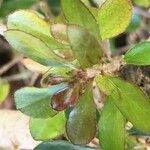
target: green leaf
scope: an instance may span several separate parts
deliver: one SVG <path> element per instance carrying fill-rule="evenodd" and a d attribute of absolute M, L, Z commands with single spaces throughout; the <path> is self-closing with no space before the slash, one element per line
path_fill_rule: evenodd
<path fill-rule="evenodd" d="M 8 96 L 10 87 L 8 82 L 5 80 L 1 80 L 0 78 L 0 103 L 2 103 L 6 98 Z"/>
<path fill-rule="evenodd" d="M 34 118 L 48 118 L 53 116 L 57 113 L 54 111 L 53 111 L 49 104 L 51 99 L 52 95 L 58 91 L 67 87 L 67 84 L 65 83 L 60 83 L 62 84 L 55 85 L 48 88 L 44 88 L 26 87 L 21 89 L 15 92 L 15 99 L 16 107 L 25 114 L 30 116 Z"/>
<path fill-rule="evenodd" d="M 87 146 L 83 147 L 71 144 L 69 142 L 63 141 L 53 141 L 49 142 L 44 142 L 37 146 L 34 150 L 97 150 L 99 149 L 89 147 Z"/>
<path fill-rule="evenodd" d="M 35 3 L 36 3 L 37 0 L 3 0 L 3 2 L 0 9 L 0 17 L 4 17 L 11 13 L 12 12 L 18 9 L 25 9 L 30 7 Z"/>
<path fill-rule="evenodd" d="M 150 41 L 147 41 L 140 43 L 136 45 L 127 52 L 124 57 L 124 61 L 128 64 L 141 65 L 150 65 Z"/>
<path fill-rule="evenodd" d="M 118 109 L 113 103 L 110 96 L 107 100 L 102 111 L 102 113 L 99 122 L 99 137 L 100 143 L 102 147 L 102 149 L 107 150 L 124 150 L 125 148 L 125 119 L 123 115 L 122 115 Z"/>
<path fill-rule="evenodd" d="M 139 6 L 146 7 L 148 7 L 146 8 L 150 7 L 150 0 L 134 0 L 135 4 Z"/>
<path fill-rule="evenodd" d="M 96 38 L 89 32 L 85 29 L 81 27 L 74 25 L 69 25 L 68 28 L 68 38 L 73 51 L 82 68 L 94 66 L 92 65 L 99 63 L 102 55 L 102 49 L 100 44 Z"/>
<path fill-rule="evenodd" d="M 50 24 L 48 22 L 44 21 L 44 19 L 41 15 L 34 11 L 24 10 L 19 10 L 8 16 L 7 28 L 10 29 L 20 30 L 33 35 L 40 39 L 41 40 L 52 50 L 63 49 L 67 48 L 68 50 L 69 46 L 67 45 L 63 45 L 65 44 L 60 43 L 54 39 L 50 33 Z"/>
<path fill-rule="evenodd" d="M 94 103 L 92 92 L 92 87 L 89 85 L 88 84 L 89 88 L 87 88 L 84 94 L 80 96 L 78 104 L 75 107 L 71 112 L 69 115 L 68 121 L 67 122 L 66 129 L 67 135 L 70 141 L 75 144 L 83 145 L 89 143 L 94 137 L 96 133 L 96 107 Z"/>
<path fill-rule="evenodd" d="M 65 132 L 65 128 L 66 120 L 64 112 L 60 112 L 62 113 L 59 113 L 53 117 L 51 118 L 45 119 L 41 119 L 31 118 L 30 121 L 30 130 L 32 137 L 36 140 L 45 141 L 43 140 L 48 140 L 54 138 L 55 138 L 61 135 Z"/>
<path fill-rule="evenodd" d="M 30 58 L 44 65 L 49 66 L 63 66 L 65 65 L 60 62 L 62 61 L 63 63 L 63 60 L 59 57 L 44 44 L 41 40 L 30 34 L 17 30 L 9 30 L 5 32 L 5 37 L 12 47 L 21 53 L 25 55 L 25 56 Z"/>
<path fill-rule="evenodd" d="M 126 27 L 129 25 L 131 17 L 132 17 L 132 5 L 130 0 L 108 0 L 104 3 L 103 3 L 99 10 L 98 14 L 98 18 L 97 18 L 99 25 L 102 39 L 108 39 L 112 37 L 116 36 L 124 31 L 125 31 Z"/>
<path fill-rule="evenodd" d="M 100 34 L 98 25 L 96 21 L 96 20 L 92 14 L 88 9 L 83 3 L 83 2 L 80 1 L 82 0 L 61 0 L 63 11 L 65 16 L 69 23 L 70 24 L 80 25 L 80 26 L 84 27 L 88 30 L 94 34 L 97 39 L 100 39 Z"/>
<path fill-rule="evenodd" d="M 118 108 L 123 115 L 124 115 L 126 119 L 132 123 L 136 128 L 142 131 L 149 132 L 150 130 L 150 99 L 145 94 L 142 90 L 134 85 L 127 82 L 118 78 L 119 77 L 113 77 L 105 75 L 106 76 L 98 76 L 96 77 L 96 81 L 100 89 L 106 94 L 111 96 L 114 103 Z"/>

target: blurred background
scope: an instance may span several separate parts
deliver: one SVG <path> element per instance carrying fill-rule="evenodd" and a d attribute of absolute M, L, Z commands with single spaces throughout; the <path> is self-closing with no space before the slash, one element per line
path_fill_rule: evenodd
<path fill-rule="evenodd" d="M 45 20 L 47 21 L 51 20 L 51 22 L 56 23 L 62 21 L 65 23 L 62 11 L 60 5 L 60 0 L 0 0 L 0 111 L 7 110 L 16 110 L 14 103 L 13 96 L 15 91 L 20 88 L 26 86 L 40 86 L 40 82 L 41 74 L 38 72 L 32 70 L 32 68 L 27 67 L 22 60 L 24 58 L 19 54 L 13 50 L 3 36 L 6 29 L 7 16 L 11 13 L 17 10 L 22 9 L 30 9 L 35 10 L 45 16 Z M 133 10 L 133 14 L 131 22 L 126 31 L 117 37 L 110 39 L 110 45 L 113 56 L 123 54 L 134 44 L 150 39 L 150 0 L 133 0 L 134 7 Z M 150 66 L 144 67 L 139 67 L 128 65 L 120 70 L 119 75 L 126 80 L 133 82 L 139 86 L 150 96 Z M 149 133 L 142 133 L 136 129 L 132 129 L 129 134 L 134 135 L 128 142 L 129 149 L 150 150 L 150 140 Z M 94 10 L 100 6 L 105 0 L 81 0 L 94 12 Z M 0 113 L 0 119 L 4 113 Z M 2 139 L 1 138 L 2 137 L 0 134 L 0 143 Z M 0 126 L 0 131 L 2 130 Z M 0 144 L 0 149 L 2 149 Z"/>

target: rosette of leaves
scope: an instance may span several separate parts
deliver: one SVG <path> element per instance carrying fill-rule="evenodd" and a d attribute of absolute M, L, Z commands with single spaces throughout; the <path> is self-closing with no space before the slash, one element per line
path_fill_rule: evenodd
<path fill-rule="evenodd" d="M 51 68 L 43 77 L 41 83 L 41 88 L 31 87 L 26 87 L 16 91 L 14 98 L 18 109 L 31 117 L 30 126 L 31 133 L 34 139 L 43 141 L 52 139 L 64 135 L 72 143 L 79 146 L 74 146 L 63 141 L 55 142 L 47 142 L 40 145 L 34 149 L 52 149 L 56 150 L 65 148 L 70 150 L 81 149 L 93 149 L 88 147 L 81 147 L 91 142 L 95 137 L 99 138 L 102 149 L 107 150 L 124 150 L 126 145 L 125 140 L 126 134 L 125 125 L 127 121 L 131 122 L 134 127 L 144 132 L 150 132 L 150 100 L 140 88 L 115 76 L 113 71 L 104 70 L 108 66 L 112 66 L 114 58 L 107 58 L 103 44 L 107 40 L 125 31 L 130 22 L 132 14 L 132 3 L 128 0 L 106 0 L 100 8 L 96 9 L 97 15 L 93 15 L 92 10 L 86 7 L 84 3 L 80 0 L 62 0 L 61 4 L 63 12 L 67 25 L 59 23 L 55 24 L 56 22 L 52 24 L 46 22 L 42 16 L 36 12 L 27 10 L 20 10 L 15 12 L 8 17 L 7 25 L 8 29 L 5 33 L 5 37 L 13 48 L 27 57 L 41 64 Z M 150 65 L 150 41 L 145 41 L 134 46 L 123 56 L 119 58 L 120 65 L 132 64 L 137 65 Z M 99 109 L 95 103 L 93 93 L 93 84 L 95 81 L 99 91 L 105 95 L 105 103 L 103 108 Z M 96 116 L 98 112 L 100 117 Z"/>

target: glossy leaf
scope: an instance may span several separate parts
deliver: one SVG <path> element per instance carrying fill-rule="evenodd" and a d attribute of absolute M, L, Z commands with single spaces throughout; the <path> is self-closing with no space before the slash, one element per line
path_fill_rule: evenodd
<path fill-rule="evenodd" d="M 51 118 L 45 119 L 41 119 L 31 118 L 30 121 L 30 130 L 32 137 L 36 140 L 45 141 L 43 140 L 48 140 L 54 138 L 55 138 L 61 135 L 65 132 L 65 128 L 66 120 L 64 112 L 60 113 L 58 113 L 58 114 Z"/>
<path fill-rule="evenodd" d="M 129 25 L 131 17 L 132 17 L 132 5 L 130 0 L 107 0 L 106 2 L 102 4 L 99 10 L 98 14 L 98 18 L 97 18 L 99 25 L 102 39 L 108 39 L 112 37 L 116 36 L 124 31 L 125 31 L 126 27 Z"/>
<path fill-rule="evenodd" d="M 68 121 L 67 122 L 66 129 L 67 135 L 70 141 L 75 144 L 83 145 L 89 143 L 94 137 L 96 133 L 96 106 L 95 106 L 92 94 L 92 88 L 89 86 L 86 90 L 84 94 L 80 96 L 78 104 L 75 107 L 71 112 L 69 115 Z"/>
<path fill-rule="evenodd" d="M 100 37 L 99 28 L 97 23 L 94 17 L 90 11 L 88 9 L 83 3 L 83 2 L 80 1 L 82 0 L 61 0 L 63 11 L 65 16 L 69 23 L 70 24 L 80 25 L 80 26 L 84 27 L 95 35 L 96 38 L 100 39 Z"/>
<path fill-rule="evenodd" d="M 75 25 L 72 25 L 68 26 L 68 36 L 70 44 L 74 53 L 82 68 L 94 66 L 92 65 L 99 63 L 102 55 L 102 49 L 100 44 L 96 38 L 89 32 L 85 29 L 81 27 Z"/>
<path fill-rule="evenodd" d="M 9 93 L 9 88 L 10 90 L 9 83 L 7 81 L 3 80 L 0 79 L 0 103 L 1 103 L 5 100 Z"/>
<path fill-rule="evenodd" d="M 74 145 L 68 142 L 64 141 L 52 141 L 48 142 L 44 142 L 37 146 L 34 150 L 97 150 L 99 149 L 89 147 L 87 146 L 88 147 L 77 146 L 79 145 Z"/>
<path fill-rule="evenodd" d="M 66 97 L 68 90 L 68 88 L 58 91 L 52 96 L 51 101 L 51 105 L 54 110 L 58 111 L 62 111 L 66 109 L 69 105 L 69 101 L 65 99 L 67 98 Z"/>
<path fill-rule="evenodd" d="M 125 54 L 124 59 L 127 64 L 142 65 L 150 65 L 150 41 L 146 41 L 144 42 L 143 42 L 139 44 L 138 44 L 132 48 Z"/>
<path fill-rule="evenodd" d="M 118 108 L 123 115 L 124 115 L 126 119 L 132 123 L 136 128 L 142 131 L 149 132 L 150 130 L 150 99 L 146 96 L 142 90 L 134 85 L 131 84 L 116 77 L 113 77 L 105 75 L 106 76 L 97 76 L 96 80 L 99 87 L 104 93 L 111 96 L 114 103 Z"/>
<path fill-rule="evenodd" d="M 51 99 L 51 105 L 54 110 L 58 111 L 62 111 L 66 109 L 67 107 L 76 105 L 77 101 L 78 101 L 79 95 L 80 86 L 77 84 L 75 85 L 69 85 L 71 86 L 67 88 L 59 91 L 54 94 Z"/>
<path fill-rule="evenodd" d="M 99 122 L 99 136 L 100 144 L 104 150 L 124 150 L 125 148 L 125 119 L 123 115 L 122 115 L 118 109 L 113 103 L 111 99 L 111 97 L 109 97 L 106 102 L 102 111 L 101 116 Z"/>
<path fill-rule="evenodd" d="M 34 118 L 48 118 L 53 116 L 57 113 L 56 112 L 52 110 L 52 109 L 49 105 L 50 100 L 53 94 L 57 92 L 57 91 L 67 87 L 67 85 L 66 83 L 62 83 L 48 88 L 44 88 L 26 87 L 21 89 L 15 92 L 15 99 L 16 107 L 25 114 L 30 116 Z"/>
<path fill-rule="evenodd" d="M 26 32 L 35 36 L 41 40 L 52 50 L 60 49 L 69 48 L 68 46 L 58 42 L 54 39 L 50 33 L 50 24 L 48 22 L 44 21 L 44 19 L 41 15 L 34 11 L 24 10 L 19 10 L 8 16 L 7 28 L 10 29 L 20 30 Z"/>
<path fill-rule="evenodd" d="M 27 57 L 28 57 L 44 65 L 51 66 L 61 66 L 64 64 L 61 64 L 61 58 L 57 56 L 54 52 L 49 49 L 46 44 L 41 41 L 41 40 L 30 34 L 17 30 L 9 30 L 5 32 L 5 37 L 11 46 L 18 51 L 23 54 Z"/>

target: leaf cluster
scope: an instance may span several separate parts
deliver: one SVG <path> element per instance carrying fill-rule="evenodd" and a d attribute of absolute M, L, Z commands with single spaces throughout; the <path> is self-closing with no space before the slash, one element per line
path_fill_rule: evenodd
<path fill-rule="evenodd" d="M 132 4 L 130 0 L 107 0 L 93 13 L 92 9 L 87 7 L 81 0 L 62 0 L 61 4 L 65 20 L 60 17 L 52 23 L 45 21 L 43 16 L 35 11 L 23 10 L 16 11 L 8 17 L 7 26 L 7 30 L 5 33 L 5 37 L 12 47 L 20 53 L 29 58 L 49 68 L 46 74 L 44 74 L 41 83 L 41 88 L 31 87 L 25 87 L 15 92 L 15 102 L 18 109 L 31 117 L 30 128 L 32 136 L 37 140 L 48 140 L 59 136 L 65 133 L 66 136 L 71 143 L 79 145 L 85 145 L 92 141 L 94 137 L 98 136 L 103 150 L 125 150 L 125 139 L 126 135 L 125 126 L 128 121 L 132 123 L 134 127 L 142 131 L 150 132 L 150 101 L 143 91 L 134 85 L 121 79 L 113 72 L 110 74 L 102 68 L 112 63 L 113 58 L 107 57 L 103 42 L 125 31 L 129 24 L 132 16 Z M 120 65 L 132 64 L 137 65 L 150 65 L 150 41 L 145 41 L 134 46 L 124 55 L 120 57 L 119 61 Z M 91 149 L 93 148 L 75 146 L 65 142 L 55 142 L 51 141 L 39 145 L 36 149 L 60 149 L 63 147 L 70 150 L 79 149 Z M 100 111 L 95 103 L 93 93 L 94 90 L 93 85 L 94 81 L 99 89 L 99 92 L 104 94 L 106 98 L 104 106 Z M 87 72 L 91 69 L 90 76 Z M 61 23 L 56 21 L 61 19 Z M 98 113 L 100 117 L 96 117 Z"/>

